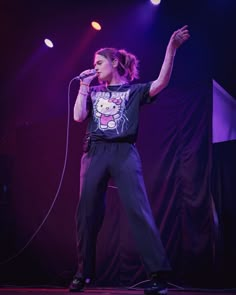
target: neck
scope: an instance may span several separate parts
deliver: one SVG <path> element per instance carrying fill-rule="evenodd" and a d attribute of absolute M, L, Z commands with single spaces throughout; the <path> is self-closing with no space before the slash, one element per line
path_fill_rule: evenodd
<path fill-rule="evenodd" d="M 127 79 L 121 76 L 117 75 L 118 76 L 114 75 L 110 81 L 107 81 L 106 85 L 109 86 L 122 85 L 127 83 L 128 82 Z"/>

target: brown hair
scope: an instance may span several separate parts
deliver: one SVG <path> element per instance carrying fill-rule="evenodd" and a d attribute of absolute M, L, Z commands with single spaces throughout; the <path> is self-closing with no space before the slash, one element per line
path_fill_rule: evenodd
<path fill-rule="evenodd" d="M 124 76 L 128 81 L 131 81 L 139 78 L 138 64 L 139 62 L 136 57 L 136 56 L 130 53 L 123 49 L 117 50 L 119 49 L 113 48 L 102 48 L 95 52 L 95 54 L 101 55 L 108 59 L 112 61 L 115 59 L 119 60 L 118 61 L 118 65 L 117 69 L 120 76 Z"/>

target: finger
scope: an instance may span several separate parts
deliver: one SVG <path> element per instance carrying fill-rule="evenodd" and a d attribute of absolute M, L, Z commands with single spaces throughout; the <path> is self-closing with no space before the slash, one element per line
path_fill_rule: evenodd
<path fill-rule="evenodd" d="M 181 30 L 182 31 L 188 28 L 188 25 L 185 25 L 178 30 Z"/>
<path fill-rule="evenodd" d="M 173 38 L 174 36 L 174 38 L 179 36 L 180 34 L 180 30 L 178 30 L 174 32 L 172 36 Z"/>
<path fill-rule="evenodd" d="M 190 36 L 189 31 L 183 31 L 185 32 L 181 32 L 180 34 L 182 37 L 185 36 Z"/>
<path fill-rule="evenodd" d="M 184 33 L 182 36 L 185 37 L 190 37 L 190 36 L 189 32 Z"/>
<path fill-rule="evenodd" d="M 181 38 L 186 39 L 184 38 L 189 38 L 191 36 L 188 34 L 183 34 L 185 35 L 181 35 Z"/>

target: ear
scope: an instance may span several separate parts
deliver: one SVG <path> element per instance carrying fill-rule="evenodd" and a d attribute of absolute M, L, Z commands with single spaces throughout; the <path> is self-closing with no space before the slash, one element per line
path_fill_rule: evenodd
<path fill-rule="evenodd" d="M 112 62 L 112 64 L 114 68 L 118 67 L 118 62 L 119 64 L 118 59 L 115 58 Z"/>

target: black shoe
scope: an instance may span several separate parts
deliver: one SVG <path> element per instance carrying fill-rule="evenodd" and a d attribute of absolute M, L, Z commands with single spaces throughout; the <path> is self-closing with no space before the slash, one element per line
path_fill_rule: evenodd
<path fill-rule="evenodd" d="M 70 284 L 69 289 L 70 292 L 82 292 L 85 286 L 85 280 L 82 278 L 77 277 L 75 276 Z"/>
<path fill-rule="evenodd" d="M 165 281 L 154 279 L 152 279 L 147 287 L 144 288 L 144 294 L 147 295 L 163 295 L 167 294 L 168 290 L 168 283 Z"/>

